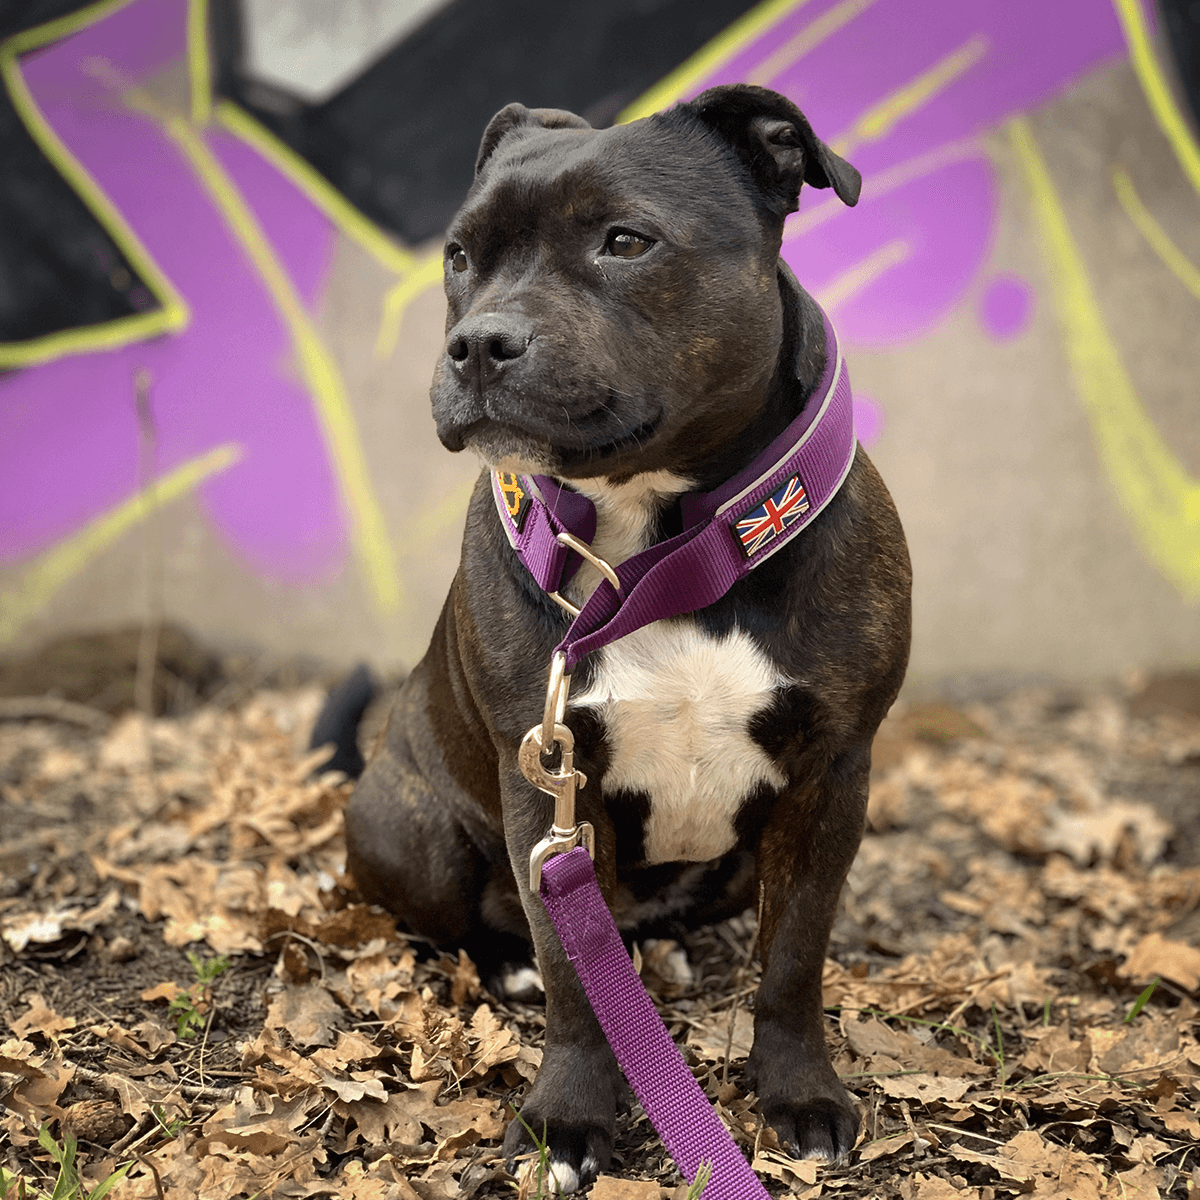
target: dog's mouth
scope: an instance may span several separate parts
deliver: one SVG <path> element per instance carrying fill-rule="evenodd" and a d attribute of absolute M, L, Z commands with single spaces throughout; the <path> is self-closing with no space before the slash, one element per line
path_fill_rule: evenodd
<path fill-rule="evenodd" d="M 662 423 L 663 414 L 661 410 L 654 416 L 600 444 L 585 444 L 579 447 L 556 446 L 555 451 L 563 469 L 586 467 L 601 463 L 610 466 L 614 460 L 629 453 L 641 451 L 656 433 Z M 604 415 L 611 416 L 611 412 L 605 408 Z"/>
<path fill-rule="evenodd" d="M 661 408 L 651 416 L 630 427 L 613 430 L 613 424 L 622 424 L 609 402 L 598 406 L 586 416 L 569 422 L 561 430 L 531 427 L 525 423 L 485 417 L 455 431 L 453 449 L 470 448 L 494 466 L 502 461 L 520 461 L 544 463 L 551 473 L 569 476 L 573 472 L 595 473 L 601 469 L 608 470 L 625 458 L 636 456 L 656 434 L 663 423 L 665 411 Z"/>

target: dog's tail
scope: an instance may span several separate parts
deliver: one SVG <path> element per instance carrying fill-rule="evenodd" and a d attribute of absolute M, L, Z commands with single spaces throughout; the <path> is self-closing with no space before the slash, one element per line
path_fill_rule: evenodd
<path fill-rule="evenodd" d="M 376 683 L 369 668 L 361 663 L 351 674 L 330 693 L 315 723 L 310 740 L 310 750 L 331 743 L 337 747 L 332 757 L 320 767 L 320 771 L 338 770 L 355 779 L 362 775 L 365 763 L 357 741 L 358 729 L 364 713 L 376 693 Z"/>

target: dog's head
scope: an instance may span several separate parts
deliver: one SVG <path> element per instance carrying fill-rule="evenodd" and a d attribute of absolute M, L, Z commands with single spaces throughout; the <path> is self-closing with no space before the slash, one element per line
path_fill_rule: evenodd
<path fill-rule="evenodd" d="M 665 469 L 683 473 L 753 421 L 778 365 L 783 317 L 777 276 L 783 221 L 797 206 L 800 186 L 831 187 L 848 205 L 857 202 L 859 174 L 818 139 L 799 110 L 781 95 L 750 86 L 713 88 L 693 101 L 634 123 L 596 131 L 574 114 L 509 105 L 493 118 L 482 139 L 472 189 L 449 229 L 445 252 L 448 339 L 433 380 L 432 397 L 439 438 L 452 450 L 470 447 L 493 465 L 578 478 Z"/>

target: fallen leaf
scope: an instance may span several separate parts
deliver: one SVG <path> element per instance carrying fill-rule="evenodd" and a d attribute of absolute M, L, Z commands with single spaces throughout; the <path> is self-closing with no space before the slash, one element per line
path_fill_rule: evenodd
<path fill-rule="evenodd" d="M 894 1154 L 900 1150 L 913 1143 L 913 1133 L 903 1133 L 867 1143 L 859 1148 L 858 1154 L 859 1160 L 865 1163 Z"/>
<path fill-rule="evenodd" d="M 973 1085 L 969 1079 L 945 1077 L 939 1078 L 924 1072 L 910 1075 L 879 1078 L 878 1084 L 885 1094 L 896 1098 L 916 1100 L 922 1103 L 933 1101 L 956 1101 L 961 1099 Z"/>
<path fill-rule="evenodd" d="M 1147 983 L 1157 975 L 1169 979 L 1190 991 L 1200 988 L 1200 950 L 1183 942 L 1169 940 L 1156 932 L 1144 936 L 1132 950 L 1119 970 L 1120 975 L 1137 983 Z"/>
<path fill-rule="evenodd" d="M 271 1001 L 265 1020 L 266 1029 L 286 1029 L 295 1044 L 302 1046 L 328 1046 L 334 1043 L 337 1027 L 344 1024 L 344 1010 L 325 987 L 318 983 L 311 982 L 307 984 L 288 986 Z"/>
<path fill-rule="evenodd" d="M 50 1040 L 57 1040 L 57 1035 L 76 1027 L 76 1019 L 63 1016 L 48 1006 L 40 993 L 30 992 L 21 997 L 22 1001 L 30 1006 L 26 1013 L 13 1022 L 11 1028 L 14 1035 L 18 1038 L 23 1038 L 32 1033 L 40 1035 Z"/>
<path fill-rule="evenodd" d="M 591 1200 L 660 1200 L 664 1190 L 655 1182 L 632 1180 L 603 1174 L 597 1177 L 590 1193 Z"/>

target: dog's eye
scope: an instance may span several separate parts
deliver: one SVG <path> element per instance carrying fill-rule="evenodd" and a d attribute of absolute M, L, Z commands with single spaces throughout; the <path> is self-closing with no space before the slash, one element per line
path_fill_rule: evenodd
<path fill-rule="evenodd" d="M 446 256 L 449 261 L 452 268 L 455 272 L 460 273 L 467 270 L 468 264 L 467 256 L 461 246 L 452 243 L 446 247 Z"/>
<path fill-rule="evenodd" d="M 615 229 L 609 233 L 605 247 L 606 253 L 616 257 L 630 258 L 637 257 L 645 253 L 655 244 L 654 240 L 643 235 L 627 230 Z"/>

